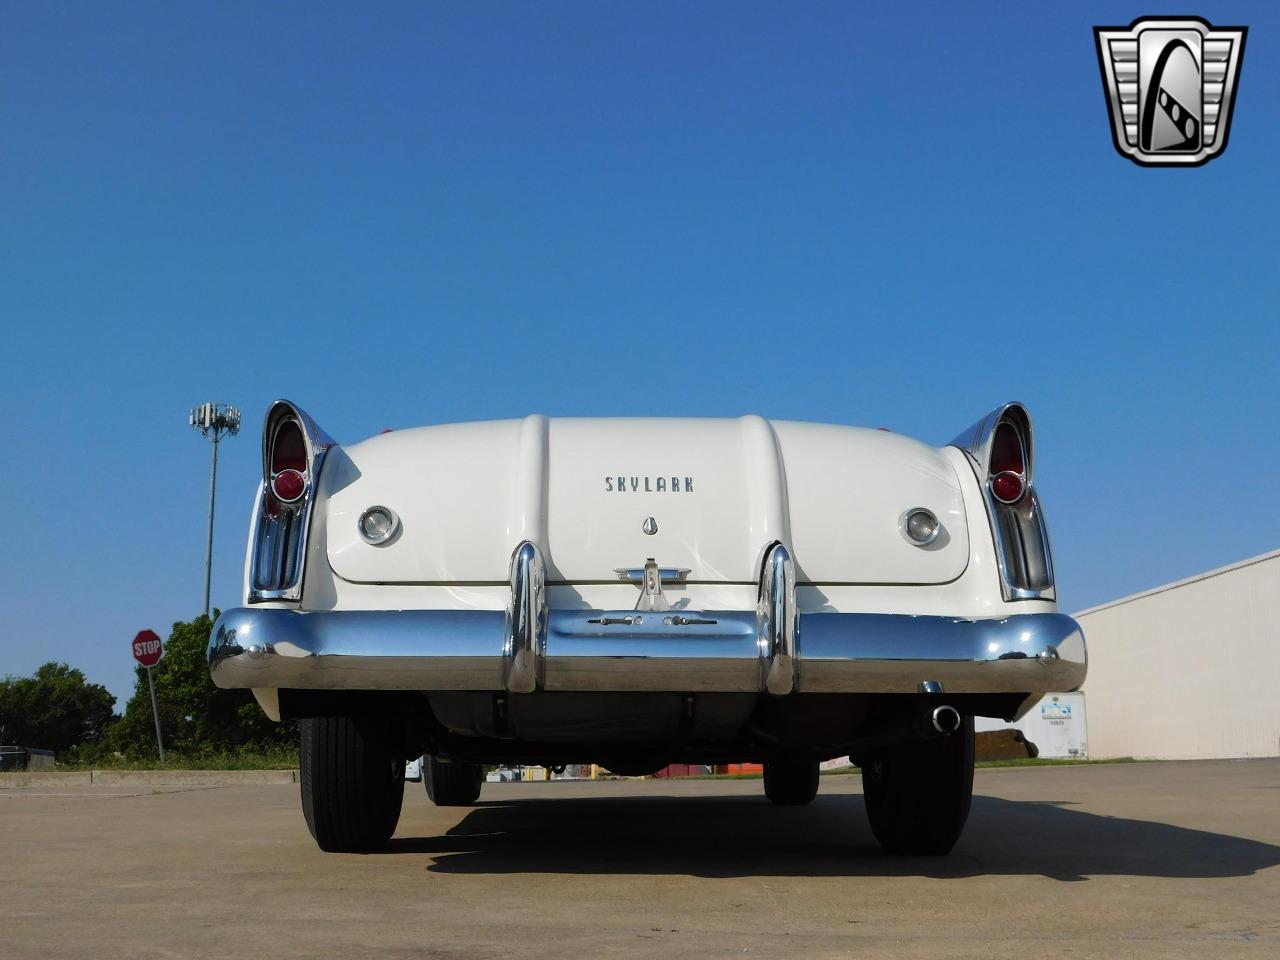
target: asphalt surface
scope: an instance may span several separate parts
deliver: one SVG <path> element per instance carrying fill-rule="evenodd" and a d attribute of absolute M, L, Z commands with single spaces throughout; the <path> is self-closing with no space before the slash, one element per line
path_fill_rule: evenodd
<path fill-rule="evenodd" d="M 979 771 L 970 826 L 951 857 L 940 859 L 899 859 L 879 852 L 864 818 L 858 776 L 826 777 L 812 807 L 775 810 L 762 799 L 760 781 L 615 782 L 487 785 L 476 808 L 435 808 L 412 782 L 396 838 L 385 854 L 322 855 L 306 833 L 296 785 L 35 787 L 0 791 L 0 956 L 7 958 L 382 958 L 769 956 L 983 957 L 1280 957 L 1280 760 L 1107 765 Z"/>

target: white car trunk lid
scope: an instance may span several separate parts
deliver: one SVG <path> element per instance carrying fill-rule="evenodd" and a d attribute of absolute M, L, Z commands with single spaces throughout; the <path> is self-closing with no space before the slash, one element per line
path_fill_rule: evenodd
<path fill-rule="evenodd" d="M 801 581 L 820 583 L 940 583 L 959 577 L 967 563 L 969 542 L 956 472 L 939 451 L 902 436 L 859 428 L 762 420 L 624 419 L 527 419 L 395 431 L 331 453 L 321 482 L 328 504 L 326 549 L 333 571 L 345 580 L 370 583 L 505 583 L 512 549 L 525 538 L 543 547 L 550 580 L 580 583 L 616 580 L 615 568 L 639 568 L 651 556 L 664 567 L 688 567 L 690 582 L 755 582 L 765 545 L 778 540 L 792 545 Z M 927 507 L 943 522 L 943 534 L 928 548 L 914 547 L 899 531 L 900 516 L 911 507 Z M 389 544 L 365 544 L 356 525 L 362 511 L 377 504 L 397 512 L 402 528 Z"/>

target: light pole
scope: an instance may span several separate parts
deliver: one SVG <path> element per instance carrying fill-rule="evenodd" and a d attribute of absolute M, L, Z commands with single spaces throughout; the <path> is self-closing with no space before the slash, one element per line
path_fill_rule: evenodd
<path fill-rule="evenodd" d="M 189 419 L 190 426 L 212 441 L 212 454 L 204 596 L 204 614 L 209 615 L 210 609 L 211 573 L 218 449 L 219 443 L 224 436 L 233 436 L 238 434 L 241 420 L 239 410 L 226 404 L 204 403 L 192 409 Z"/>

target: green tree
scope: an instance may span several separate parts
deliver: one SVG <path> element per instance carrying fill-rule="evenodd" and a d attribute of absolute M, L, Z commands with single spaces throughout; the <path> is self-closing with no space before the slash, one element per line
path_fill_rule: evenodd
<path fill-rule="evenodd" d="M 0 742 L 50 749 L 60 753 L 78 745 L 99 743 L 112 720 L 115 698 L 102 685 L 88 683 L 82 672 L 64 663 L 50 662 L 38 668 L 34 676 L 21 678 L 7 677 L 0 681 Z"/>
<path fill-rule="evenodd" d="M 175 623 L 165 645 L 165 656 L 154 669 L 161 724 L 166 749 L 190 753 L 284 744 L 296 741 L 296 724 L 277 724 L 266 717 L 248 690 L 222 690 L 213 684 L 207 664 L 207 648 L 214 619 L 203 615 L 191 621 Z M 110 738 L 112 747 L 126 753 L 155 753 L 155 737 L 150 696 L 145 668 L 137 667 L 134 692 Z"/>

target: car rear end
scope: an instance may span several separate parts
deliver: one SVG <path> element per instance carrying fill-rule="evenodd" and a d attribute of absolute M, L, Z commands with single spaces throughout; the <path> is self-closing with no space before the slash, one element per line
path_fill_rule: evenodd
<path fill-rule="evenodd" d="M 944 448 L 865 428 L 763 420 L 527 419 L 397 430 L 350 446 L 335 445 L 301 409 L 282 400 L 267 413 L 262 478 L 253 511 L 243 607 L 224 612 L 211 638 L 210 665 L 219 686 L 251 688 L 274 718 L 359 717 L 405 757 L 427 754 L 441 764 L 600 762 L 623 772 L 648 772 L 671 762 L 801 764 L 846 754 L 869 760 L 902 744 L 949 737 L 979 715 L 1015 718 L 1047 691 L 1076 689 L 1084 679 L 1085 649 L 1078 625 L 1056 611 L 1051 551 L 1033 474 L 1033 432 L 1025 407 L 1007 403 Z"/>

